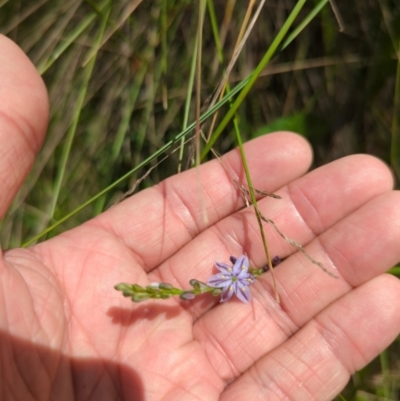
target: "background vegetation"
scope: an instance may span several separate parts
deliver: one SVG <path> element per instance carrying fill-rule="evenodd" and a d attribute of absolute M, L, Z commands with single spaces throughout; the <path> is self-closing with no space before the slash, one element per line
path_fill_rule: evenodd
<path fill-rule="evenodd" d="M 51 118 L 48 136 L 31 174 L 6 217 L 0 223 L 0 241 L 3 248 L 19 246 L 57 221 L 66 220 L 46 235 L 51 236 L 75 226 L 101 212 L 128 191 L 152 185 L 182 169 L 190 167 L 195 151 L 193 140 L 186 143 L 181 162 L 178 141 L 164 152 L 157 153 L 195 119 L 194 91 L 188 92 L 198 27 L 199 4 L 188 0 L 158 0 L 143 2 L 139 0 L 0 0 L 0 32 L 11 38 L 27 53 L 42 75 L 48 88 L 51 107 Z M 317 4 L 325 5 L 285 49 L 276 53 L 272 61 L 264 70 L 237 112 L 243 141 L 274 130 L 285 129 L 299 132 L 312 143 L 315 153 L 314 165 L 318 166 L 348 154 L 363 152 L 378 156 L 392 166 L 398 185 L 400 176 L 400 3 L 396 0 L 357 0 L 333 3 L 308 0 L 296 21 L 296 27 Z M 208 0 L 204 16 L 201 49 L 201 111 L 205 112 L 231 58 L 240 29 L 251 1 Z M 229 83 L 233 88 L 254 70 L 297 2 L 293 0 L 269 0 L 265 4 L 230 75 Z M 357 373 L 338 399 L 357 400 L 400 400 L 400 341 L 361 372 Z M 214 145 L 221 154 L 236 146 L 234 130 L 230 123 Z M 150 156 L 153 160 L 135 171 L 131 172 Z M 228 109 L 224 105 L 219 113 L 218 122 Z M 113 184 L 112 190 L 103 190 Z"/>

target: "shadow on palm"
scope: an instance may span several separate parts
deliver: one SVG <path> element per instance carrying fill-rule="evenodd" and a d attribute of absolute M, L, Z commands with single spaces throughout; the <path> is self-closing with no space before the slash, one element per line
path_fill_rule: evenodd
<path fill-rule="evenodd" d="M 13 364 L 9 364 L 7 375 L 14 389 L 13 394 L 15 399 L 31 399 L 40 400 L 44 399 L 71 400 L 84 400 L 91 399 L 99 401 L 108 401 L 112 399 L 128 399 L 134 401 L 144 401 L 144 394 L 143 383 L 138 373 L 133 367 L 126 364 L 100 358 L 71 357 L 51 348 L 35 344 L 31 341 L 26 341 L 10 335 L 4 332 L 0 332 L 0 354 L 4 356 L 12 352 Z M 7 389 L 4 394 L 9 394 Z"/>

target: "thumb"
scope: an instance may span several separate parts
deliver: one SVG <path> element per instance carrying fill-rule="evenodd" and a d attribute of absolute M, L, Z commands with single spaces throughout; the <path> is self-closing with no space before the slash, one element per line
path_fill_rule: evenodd
<path fill-rule="evenodd" d="M 42 144 L 47 127 L 48 119 L 48 102 L 46 88 L 41 78 L 32 63 L 18 46 L 5 36 L 0 35 L 0 219 L 3 218 L 9 206 L 31 168 L 36 155 Z"/>

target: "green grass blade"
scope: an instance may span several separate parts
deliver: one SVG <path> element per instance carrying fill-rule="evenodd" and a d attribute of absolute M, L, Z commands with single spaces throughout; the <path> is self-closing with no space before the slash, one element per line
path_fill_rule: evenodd
<path fill-rule="evenodd" d="M 304 19 L 288 36 L 284 41 L 279 49 L 282 50 L 286 48 L 306 27 L 316 16 L 326 5 L 329 1 L 330 0 L 321 0 L 311 11 Z"/>
<path fill-rule="evenodd" d="M 83 82 L 77 101 L 72 123 L 67 133 L 65 143 L 63 147 L 57 174 L 55 181 L 52 198 L 49 209 L 49 216 L 52 220 L 55 210 L 59 197 L 61 188 L 65 174 L 67 164 L 78 124 L 86 95 L 88 86 L 93 70 L 96 58 L 94 56 L 84 70 L 84 77 Z M 107 20 L 106 16 L 102 22 L 97 39 L 97 44 L 103 36 Z"/>
<path fill-rule="evenodd" d="M 390 157 L 391 165 L 396 175 L 398 182 L 400 182 L 400 59 L 397 63 L 396 80 L 395 86 L 394 103 L 393 112 L 392 127 L 391 140 L 390 153 Z"/>
<path fill-rule="evenodd" d="M 140 68 L 135 75 L 135 82 L 128 88 L 129 92 L 128 97 L 128 101 L 124 104 L 120 123 L 118 127 L 114 142 L 113 143 L 111 154 L 111 160 L 115 161 L 120 154 L 122 147 L 124 141 L 129 128 L 130 121 L 132 113 L 135 107 L 146 73 L 148 70 L 148 64 L 144 63 Z"/>
<path fill-rule="evenodd" d="M 398 277 L 400 277 L 400 266 L 396 266 L 388 270 L 388 273 L 394 275 Z"/>
<path fill-rule="evenodd" d="M 208 12 L 210 18 L 211 26 L 215 43 L 219 62 L 220 62 L 221 65 L 223 61 L 223 54 L 219 33 L 216 14 L 215 11 L 214 4 L 213 0 L 207 0 L 207 4 Z"/>
<path fill-rule="evenodd" d="M 43 75 L 53 64 L 86 30 L 92 23 L 96 19 L 97 15 L 95 12 L 91 12 L 81 23 L 79 23 L 76 27 L 68 36 L 65 40 L 60 43 L 60 44 L 51 55 L 48 60 L 40 64 L 37 68 L 40 74 Z M 107 0 L 99 7 L 102 9 L 108 4 L 108 0 Z"/>
<path fill-rule="evenodd" d="M 198 35 L 196 35 L 191 65 L 188 85 L 185 104 L 184 114 L 182 128 L 184 131 L 187 127 L 188 123 L 191 104 L 195 75 L 196 70 L 197 54 L 198 39 Z M 181 137 L 181 142 L 179 154 L 178 168 L 178 172 L 180 172 L 182 168 L 183 155 L 184 153 L 185 137 Z"/>
<path fill-rule="evenodd" d="M 388 354 L 387 350 L 384 350 L 379 356 L 383 381 L 380 387 L 380 395 L 384 397 L 385 399 L 389 399 L 391 395 L 389 379 L 390 370 L 389 365 Z"/>
<path fill-rule="evenodd" d="M 162 0 L 161 7 L 161 13 L 160 17 L 161 31 L 160 38 L 161 36 L 161 54 L 162 74 L 166 74 L 168 67 L 168 61 L 167 57 L 168 53 L 167 38 L 168 29 L 167 24 L 167 15 L 168 1 L 166 0 Z"/>

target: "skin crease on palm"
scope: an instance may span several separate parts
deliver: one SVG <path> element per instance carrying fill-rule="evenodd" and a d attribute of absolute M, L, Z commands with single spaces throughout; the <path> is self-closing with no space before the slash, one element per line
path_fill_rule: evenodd
<path fill-rule="evenodd" d="M 392 190 L 393 182 L 390 170 L 380 161 L 368 155 L 352 155 L 307 173 L 313 156 L 307 142 L 296 134 L 282 132 L 264 136 L 245 145 L 254 187 L 282 195 L 282 200 L 260 198 L 259 207 L 285 234 L 303 244 L 308 252 L 340 277 L 335 280 L 297 253 L 268 226 L 266 231 L 272 254 L 286 259 L 275 271 L 281 304 L 275 302 L 270 273 L 263 275 L 251 286 L 253 301 L 247 305 L 234 298 L 222 304 L 208 294 L 188 303 L 174 299 L 134 304 L 112 288 L 119 282 L 145 284 L 162 280 L 187 289 L 191 277 L 204 281 L 216 272 L 214 261 L 229 262 L 229 256 L 247 254 L 253 266 L 264 266 L 265 258 L 254 213 L 248 209 L 231 178 L 216 160 L 206 163 L 199 168 L 204 206 L 209 220 L 205 222 L 198 194 L 198 176 L 195 170 L 185 172 L 139 193 L 84 224 L 55 238 L 26 249 L 0 251 L 0 400 L 114 400 L 159 401 L 202 400 L 206 401 L 279 400 L 331 400 L 343 389 L 352 373 L 361 368 L 392 342 L 400 331 L 400 284 L 397 278 L 383 273 L 400 259 L 400 194 Z M 7 38 L 0 36 L 0 217 L 4 215 L 31 167 L 44 139 L 48 120 L 48 102 L 45 86 L 32 64 L 19 48 Z M 235 150 L 223 156 L 223 164 L 244 180 L 238 151 Z"/>

